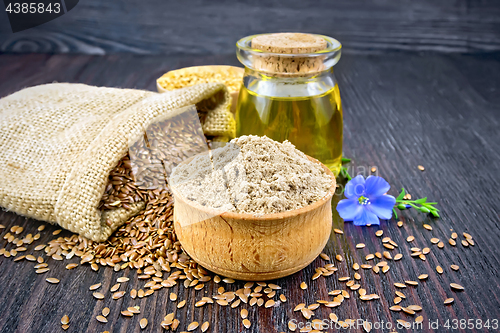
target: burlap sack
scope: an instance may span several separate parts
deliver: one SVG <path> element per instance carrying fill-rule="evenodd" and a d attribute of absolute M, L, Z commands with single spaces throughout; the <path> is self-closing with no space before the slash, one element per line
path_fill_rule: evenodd
<path fill-rule="evenodd" d="M 194 104 L 203 105 L 207 110 L 203 126 L 209 135 L 234 135 L 234 120 L 227 117 L 230 98 L 224 85 L 217 83 L 208 83 L 161 94 L 140 90 L 94 87 L 81 84 L 66 84 L 62 83 L 37 86 L 22 90 L 0 100 L 0 206 L 25 216 L 54 223 L 95 241 L 105 241 L 117 227 L 144 207 L 144 202 L 133 204 L 130 210 L 118 209 L 102 212 L 97 208 L 104 191 L 110 171 L 127 152 L 130 143 L 139 138 L 147 127 L 159 117 L 164 118 L 166 114 L 177 115 L 179 108 Z"/>

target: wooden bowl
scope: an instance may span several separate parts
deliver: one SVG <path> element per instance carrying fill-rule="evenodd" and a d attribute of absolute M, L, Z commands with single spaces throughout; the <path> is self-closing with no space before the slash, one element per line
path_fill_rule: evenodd
<path fill-rule="evenodd" d="M 205 71 L 212 71 L 216 72 L 223 71 L 227 71 L 231 72 L 235 74 L 239 74 L 243 77 L 244 72 L 244 68 L 232 66 L 220 65 L 211 65 L 207 66 L 195 66 L 183 68 L 176 70 L 170 71 L 166 73 L 158 79 L 156 83 L 158 92 L 162 93 L 168 91 L 161 86 L 159 82 L 162 77 L 175 73 L 180 74 L 188 74 L 195 73 L 200 70 Z M 239 93 L 239 89 L 232 91 L 230 89 L 230 94 L 232 98 L 231 105 L 231 112 L 235 113 Z"/>
<path fill-rule="evenodd" d="M 213 210 L 186 199 L 174 189 L 174 225 L 177 236 L 184 250 L 198 263 L 209 270 L 226 277 L 243 280 L 258 281 L 280 278 L 295 273 L 308 265 L 321 253 L 329 238 L 332 226 L 331 200 L 336 187 L 335 177 L 328 168 L 315 159 L 308 157 L 313 161 L 320 164 L 332 179 L 332 184 L 326 196 L 311 205 L 302 208 L 281 213 L 260 215 L 232 213 Z M 182 163 L 190 163 L 188 159 Z"/>

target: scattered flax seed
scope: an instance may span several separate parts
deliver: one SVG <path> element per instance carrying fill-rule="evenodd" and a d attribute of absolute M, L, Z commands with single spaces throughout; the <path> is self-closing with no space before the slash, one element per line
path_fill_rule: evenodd
<path fill-rule="evenodd" d="M 105 318 L 106 317 L 109 315 L 110 311 L 111 310 L 107 307 L 105 307 L 104 309 L 103 307 L 102 314 Z"/>
<path fill-rule="evenodd" d="M 118 283 L 114 285 L 110 288 L 110 292 L 115 292 L 119 289 L 120 285 L 120 283 Z"/>
<path fill-rule="evenodd" d="M 430 248 L 426 247 L 422 249 L 422 254 L 427 255 L 429 252 L 430 254 Z"/>
<path fill-rule="evenodd" d="M 418 282 L 416 281 L 406 280 L 405 283 L 412 286 L 417 286 L 418 284 Z"/>
<path fill-rule="evenodd" d="M 282 289 L 279 285 L 273 284 L 270 283 L 268 286 L 270 288 L 274 290 L 278 290 Z"/>
<path fill-rule="evenodd" d="M 265 308 L 269 308 L 275 306 L 275 301 L 271 299 L 269 300 L 265 303 Z"/>
<path fill-rule="evenodd" d="M 330 261 L 330 257 L 324 253 L 321 253 L 320 256 L 323 260 Z"/>
<path fill-rule="evenodd" d="M 453 246 L 456 246 L 456 241 L 454 239 L 450 238 L 449 240 L 449 244 Z"/>
<path fill-rule="evenodd" d="M 137 296 L 137 291 L 136 289 L 132 289 L 130 292 L 130 295 L 132 299 L 135 299 Z"/>
<path fill-rule="evenodd" d="M 398 304 L 402 301 L 401 297 L 395 297 L 394 300 L 394 304 Z"/>
<path fill-rule="evenodd" d="M 461 291 L 465 290 L 464 289 L 464 287 L 456 283 L 450 283 L 450 287 L 453 289 Z"/>
<path fill-rule="evenodd" d="M 454 302 L 454 298 L 448 298 L 444 300 L 444 304 L 447 305 L 452 304 Z"/>
<path fill-rule="evenodd" d="M 418 169 L 421 171 L 424 171 L 425 170 L 424 166 L 420 165 L 418 165 Z"/>
<path fill-rule="evenodd" d="M 98 321 L 102 323 L 107 323 L 108 321 L 104 316 L 100 315 L 99 315 L 96 317 L 97 321 Z"/>
<path fill-rule="evenodd" d="M 218 284 L 219 283 L 221 282 L 221 279 L 217 274 L 213 279 L 214 282 Z"/>
<path fill-rule="evenodd" d="M 235 280 L 230 278 L 224 278 L 222 281 L 228 284 L 231 284 L 235 282 Z"/>
<path fill-rule="evenodd" d="M 94 292 L 93 295 L 95 298 L 100 300 L 104 299 L 104 295 L 102 293 L 98 292 Z"/>
<path fill-rule="evenodd" d="M 398 227 L 402 227 L 403 226 L 403 222 L 402 221 L 398 221 L 397 225 Z"/>
<path fill-rule="evenodd" d="M 416 312 L 421 311 L 422 309 L 422 307 L 418 305 L 409 305 L 407 308 L 412 310 Z"/>
<path fill-rule="evenodd" d="M 140 310 L 139 306 L 134 306 L 136 307 L 128 307 L 127 310 L 134 314 L 140 314 Z"/>
<path fill-rule="evenodd" d="M 414 236 L 408 236 L 407 238 L 407 242 L 411 242 L 415 239 Z"/>
<path fill-rule="evenodd" d="M 282 293 L 279 297 L 281 302 L 285 303 L 286 301 L 287 303 L 287 299 L 285 295 L 283 294 Z"/>
<path fill-rule="evenodd" d="M 44 273 L 50 270 L 48 267 L 47 268 L 43 268 L 39 269 L 36 270 L 35 273 L 40 274 Z"/>
<path fill-rule="evenodd" d="M 382 271 L 384 274 L 388 272 L 390 268 L 391 267 L 387 265 L 382 267 Z"/>
<path fill-rule="evenodd" d="M 334 232 L 338 234 L 343 234 L 344 232 L 342 230 L 338 229 L 334 229 Z"/>
<path fill-rule="evenodd" d="M 444 244 L 441 240 L 437 245 L 439 249 L 440 247 L 440 249 L 444 248 Z"/>
<path fill-rule="evenodd" d="M 300 285 L 300 288 L 304 290 L 307 289 L 307 284 L 304 282 L 303 281 Z"/>
<path fill-rule="evenodd" d="M 66 269 L 70 270 L 75 268 L 79 265 L 75 263 L 71 263 L 67 265 L 66 264 Z"/>
<path fill-rule="evenodd" d="M 60 282 L 60 280 L 56 278 L 46 278 L 46 281 L 52 284 L 56 284 Z"/>
<path fill-rule="evenodd" d="M 458 236 L 456 232 L 454 232 L 451 234 L 451 238 L 453 239 L 457 239 Z"/>
<path fill-rule="evenodd" d="M 398 312 L 402 310 L 401 306 L 397 305 L 393 305 L 395 306 L 391 306 L 389 309 L 392 311 Z"/>
<path fill-rule="evenodd" d="M 305 307 L 305 304 L 303 303 L 298 304 L 293 310 L 294 312 L 299 311 Z"/>
<path fill-rule="evenodd" d="M 423 227 L 428 230 L 431 231 L 433 230 L 432 226 L 431 226 L 428 224 L 423 224 Z"/>
<path fill-rule="evenodd" d="M 378 237 L 381 237 L 383 234 L 383 230 L 379 230 L 374 234 Z"/>
<path fill-rule="evenodd" d="M 146 318 L 142 318 L 139 323 L 141 328 L 141 329 L 145 329 L 147 327 L 148 323 L 147 319 Z"/>
<path fill-rule="evenodd" d="M 63 230 L 61 229 L 57 229 L 59 230 L 55 230 L 52 234 L 53 235 L 57 235 Z"/>
<path fill-rule="evenodd" d="M 179 308 L 179 309 L 185 306 L 186 302 L 186 300 L 183 300 L 177 304 L 177 308 Z"/>
<path fill-rule="evenodd" d="M 26 260 L 31 261 L 36 261 L 36 258 L 32 255 L 26 255 Z"/>
<path fill-rule="evenodd" d="M 468 241 L 466 240 L 462 240 L 461 242 L 464 247 L 468 247 L 469 245 Z"/>
<path fill-rule="evenodd" d="M 248 319 L 244 319 L 243 322 L 244 327 L 248 329 L 249 328 L 251 327 L 251 323 Z"/>
<path fill-rule="evenodd" d="M 118 279 L 117 277 L 117 282 L 120 283 L 126 282 L 130 280 L 129 279 L 128 277 L 119 277 Z"/>
<path fill-rule="evenodd" d="M 120 291 L 116 292 L 112 295 L 112 299 L 116 300 L 121 298 L 125 295 L 125 291 Z"/>
<path fill-rule="evenodd" d="M 402 307 L 402 311 L 408 314 L 412 315 L 416 314 L 414 313 L 416 312 L 407 307 L 405 308 L 406 307 Z"/>
<path fill-rule="evenodd" d="M 472 239 L 472 236 L 469 234 L 465 232 L 463 232 L 463 236 L 467 239 Z"/>
<path fill-rule="evenodd" d="M 201 327 L 201 331 L 204 332 L 206 332 L 208 329 L 210 325 L 208 321 L 207 321 L 203 323 Z"/>
<path fill-rule="evenodd" d="M 89 291 L 90 290 L 92 291 L 97 289 L 101 287 L 102 284 L 100 283 L 92 285 L 89 287 Z"/>
<path fill-rule="evenodd" d="M 451 266 L 450 266 L 452 270 L 457 271 L 459 270 L 459 266 L 457 265 L 452 264 Z"/>
<path fill-rule="evenodd" d="M 343 257 L 339 254 L 340 255 L 336 255 L 336 260 L 339 261 L 343 261 Z"/>
<path fill-rule="evenodd" d="M 242 319 L 246 319 L 248 316 L 248 310 L 244 309 L 243 308 L 240 312 L 241 317 Z"/>
<path fill-rule="evenodd" d="M 436 266 L 436 270 L 439 274 L 443 274 L 444 271 L 443 270 L 441 266 Z"/>
<path fill-rule="evenodd" d="M 399 253 L 395 255 L 394 258 L 395 261 L 402 259 L 403 255 L 400 253 Z"/>
<path fill-rule="evenodd" d="M 124 316 L 128 317 L 132 317 L 133 315 L 133 313 L 127 310 L 123 310 L 125 311 L 121 311 L 121 314 Z"/>
<path fill-rule="evenodd" d="M 394 283 L 394 286 L 398 288 L 406 288 L 406 285 L 402 283 Z"/>
<path fill-rule="evenodd" d="M 61 323 L 62 325 L 66 325 L 69 324 L 69 319 L 68 315 L 64 315 L 61 319 Z"/>
<path fill-rule="evenodd" d="M 431 238 L 431 240 L 430 240 L 432 244 L 436 244 L 440 242 L 441 241 L 437 238 Z"/>
<path fill-rule="evenodd" d="M 417 316 L 419 317 L 415 318 L 415 323 L 422 323 L 423 321 L 423 316 Z"/>
<path fill-rule="evenodd" d="M 288 329 L 291 331 L 295 331 L 297 328 L 296 322 L 295 324 L 293 321 L 289 321 L 288 324 Z"/>
<path fill-rule="evenodd" d="M 365 244 L 363 243 L 358 243 L 356 246 L 357 249 L 361 249 L 365 247 Z"/>
<path fill-rule="evenodd" d="M 406 321 L 401 319 L 397 319 L 397 322 L 402 326 L 408 329 L 411 328 L 411 323 L 410 323 Z"/>
<path fill-rule="evenodd" d="M 371 170 L 372 173 L 374 173 L 378 170 L 377 169 L 376 167 L 372 167 Z"/>
<path fill-rule="evenodd" d="M 195 322 L 190 323 L 187 328 L 188 331 L 192 331 L 196 329 L 197 327 L 198 329 L 199 323 L 195 321 Z"/>
<path fill-rule="evenodd" d="M 177 299 L 177 294 L 173 293 L 172 294 L 171 292 L 169 297 L 171 301 L 176 301 Z"/>
<path fill-rule="evenodd" d="M 395 293 L 395 294 L 403 299 L 406 299 L 406 296 L 401 292 L 396 290 Z"/>

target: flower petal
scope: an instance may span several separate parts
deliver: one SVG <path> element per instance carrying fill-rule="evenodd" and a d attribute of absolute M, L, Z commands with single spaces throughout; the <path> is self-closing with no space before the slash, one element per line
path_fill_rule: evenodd
<path fill-rule="evenodd" d="M 355 218 L 354 221 L 354 225 L 360 226 L 364 226 L 368 224 L 375 225 L 379 225 L 380 221 L 376 215 L 366 209 L 362 209 L 362 213 Z"/>
<path fill-rule="evenodd" d="M 370 204 L 366 206 L 368 210 L 376 215 L 382 219 L 390 219 L 392 216 L 392 210 L 394 207 L 396 200 L 393 196 L 389 195 L 383 195 L 377 197 L 372 200 L 370 200 Z"/>
<path fill-rule="evenodd" d="M 344 193 L 346 197 L 350 199 L 357 198 L 365 193 L 365 180 L 363 176 L 359 175 L 349 181 L 346 185 Z"/>
<path fill-rule="evenodd" d="M 358 202 L 356 199 L 343 199 L 338 203 L 336 208 L 339 214 L 344 220 L 351 221 L 353 220 L 362 212 L 363 208 Z"/>
<path fill-rule="evenodd" d="M 374 197 L 380 196 L 386 193 L 387 193 L 390 188 L 389 184 L 386 180 L 381 177 L 375 176 L 370 176 L 366 178 L 365 187 L 365 191 L 366 195 L 370 198 L 371 201 L 374 200 Z"/>

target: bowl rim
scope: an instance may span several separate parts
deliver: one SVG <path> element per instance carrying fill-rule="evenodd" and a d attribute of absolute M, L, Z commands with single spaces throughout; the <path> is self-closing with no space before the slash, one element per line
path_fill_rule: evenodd
<path fill-rule="evenodd" d="M 174 195 L 174 210 L 176 209 L 175 200 L 180 199 L 187 205 L 198 210 L 213 216 L 219 216 L 230 219 L 237 220 L 267 221 L 283 219 L 297 216 L 314 210 L 323 205 L 333 197 L 336 189 L 336 179 L 332 171 L 325 165 L 318 160 L 310 156 L 305 154 L 310 161 L 320 164 L 332 181 L 330 188 L 325 196 L 309 205 L 300 208 L 279 213 L 265 214 L 261 215 L 249 213 L 238 213 L 223 211 L 203 206 L 195 202 L 188 200 L 171 186 L 170 188 Z M 199 153 L 185 160 L 179 164 L 188 163 Z M 199 154 L 206 154 L 210 152 L 204 152 Z"/>

